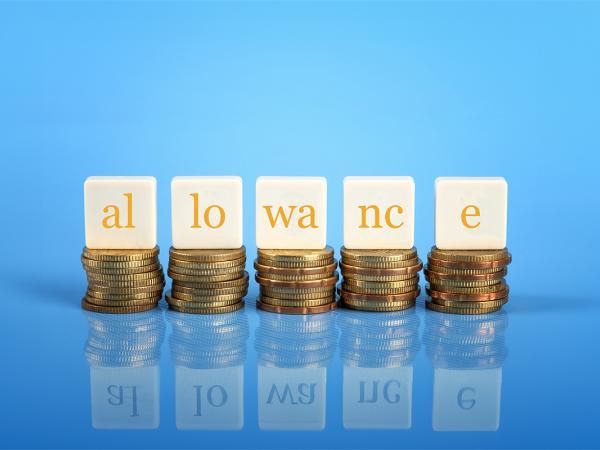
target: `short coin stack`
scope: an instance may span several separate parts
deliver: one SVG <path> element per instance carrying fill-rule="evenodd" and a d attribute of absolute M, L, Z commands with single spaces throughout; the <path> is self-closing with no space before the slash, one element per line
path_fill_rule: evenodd
<path fill-rule="evenodd" d="M 127 250 L 103 249 L 90 249 L 85 246 L 81 259 L 88 281 L 88 289 L 82 303 L 83 308 L 90 311 L 104 313 L 130 313 L 146 311 L 155 307 L 161 299 L 163 290 L 165 284 L 163 271 L 158 258 L 159 248 Z"/>
<path fill-rule="evenodd" d="M 337 265 L 332 248 L 328 246 L 323 249 L 311 250 L 302 250 L 258 249 L 258 257 L 255 261 L 256 280 L 260 285 L 260 296 L 257 302 L 257 307 L 265 311 L 288 314 L 316 314 L 333 310 L 337 307 L 335 288 L 338 280 Z"/>
<path fill-rule="evenodd" d="M 340 291 L 343 305 L 352 309 L 365 311 L 386 312 L 403 310 L 415 306 L 416 300 L 420 292 L 418 272 L 422 269 L 422 263 L 418 257 L 416 248 L 406 249 L 392 249 L 366 250 L 348 249 L 342 246 L 340 267 L 343 277 L 343 281 Z"/>
<path fill-rule="evenodd" d="M 243 299 L 247 293 L 249 281 L 248 273 L 245 271 L 246 253 L 245 247 L 233 249 L 179 249 L 171 248 L 169 254 L 169 266 L 168 275 L 173 279 L 171 293 L 166 295 L 166 299 L 171 309 L 184 313 L 213 314 L 232 312 L 241 309 L 244 305 Z"/>
<path fill-rule="evenodd" d="M 508 300 L 509 289 L 504 279 L 507 273 L 507 267 L 511 260 L 511 256 L 506 248 L 498 250 L 441 250 L 434 246 L 428 256 L 428 264 L 425 270 L 425 275 L 428 282 L 427 293 L 432 300 L 426 302 L 426 307 L 431 310 L 447 313 L 462 314 L 481 314 L 499 311 Z"/>

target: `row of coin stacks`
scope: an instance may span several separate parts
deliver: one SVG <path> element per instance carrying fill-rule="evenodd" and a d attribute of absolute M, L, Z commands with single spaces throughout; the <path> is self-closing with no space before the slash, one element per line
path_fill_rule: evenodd
<path fill-rule="evenodd" d="M 322 177 L 258 177 L 256 184 L 256 279 L 262 288 L 257 307 L 273 313 L 312 314 L 330 311 L 336 307 L 337 262 L 327 242 L 327 180 Z M 166 298 L 170 307 L 180 312 L 206 314 L 232 312 L 242 307 L 248 288 L 245 249 L 243 245 L 242 182 L 240 177 L 175 177 L 172 182 L 172 246 L 169 257 L 169 274 L 173 281 L 173 288 Z M 420 292 L 418 274 L 422 266 L 414 245 L 415 184 L 411 177 L 345 177 L 344 182 L 344 244 L 341 250 L 343 282 L 338 289 L 344 305 L 352 309 L 383 312 L 411 308 Z M 162 295 L 164 279 L 156 245 L 156 180 L 151 177 L 89 177 L 85 183 L 86 246 L 82 260 L 91 283 L 82 306 L 98 312 L 135 312 L 154 307 Z M 429 293 L 432 299 L 426 306 L 437 311 L 463 313 L 493 311 L 496 304 L 507 300 L 507 289 L 502 278 L 510 258 L 492 256 L 506 251 L 507 184 L 503 178 L 437 178 L 436 183 L 436 243 L 428 265 Z"/>

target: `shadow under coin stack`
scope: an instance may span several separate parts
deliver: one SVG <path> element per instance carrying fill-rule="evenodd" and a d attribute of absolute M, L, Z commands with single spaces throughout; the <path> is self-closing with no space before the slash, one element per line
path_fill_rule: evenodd
<path fill-rule="evenodd" d="M 166 295 L 166 299 L 171 309 L 184 313 L 210 314 L 227 313 L 241 309 L 244 305 L 243 299 L 248 292 L 249 276 L 245 270 L 246 254 L 245 246 L 235 249 L 176 249 L 171 247 L 169 255 L 169 266 L 168 275 L 173 279 L 171 293 Z"/>
<path fill-rule="evenodd" d="M 340 268 L 343 276 L 343 281 L 340 291 L 341 298 L 344 306 L 352 309 L 365 311 L 386 312 L 403 310 L 415 306 L 417 298 L 420 292 L 418 272 L 422 269 L 422 263 L 419 258 L 415 247 L 409 249 L 359 250 L 342 247 Z"/>
<path fill-rule="evenodd" d="M 260 285 L 260 296 L 257 301 L 257 308 L 271 312 L 289 314 L 316 314 L 333 310 L 337 307 L 335 288 L 338 280 L 337 265 L 332 248 L 328 246 L 319 250 L 302 250 L 258 249 L 258 257 L 255 261 L 256 280 Z"/>
<path fill-rule="evenodd" d="M 428 309 L 440 312 L 458 314 L 483 314 L 498 311 L 508 300 L 509 289 L 504 278 L 507 273 L 507 267 L 511 261 L 511 256 L 506 248 L 498 250 L 441 250 L 434 246 L 428 256 L 428 264 L 425 270 L 425 276 L 428 282 L 427 293 L 431 299 L 425 303 Z"/>
<path fill-rule="evenodd" d="M 83 308 L 90 311 L 104 313 L 120 313 L 124 314 L 147 311 L 155 307 L 161 299 L 165 283 L 163 271 L 158 258 L 159 248 L 127 250 L 103 249 L 90 249 L 85 246 L 81 259 L 88 281 L 88 289 L 82 303 Z"/>

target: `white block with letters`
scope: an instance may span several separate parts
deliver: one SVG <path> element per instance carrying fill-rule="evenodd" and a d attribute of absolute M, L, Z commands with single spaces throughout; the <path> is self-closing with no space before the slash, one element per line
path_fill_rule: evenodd
<path fill-rule="evenodd" d="M 436 179 L 435 186 L 435 243 L 438 248 L 451 250 L 456 249 L 474 250 L 483 249 L 501 249 L 506 247 L 507 207 L 508 186 L 506 180 L 501 177 L 441 177 Z"/>
<path fill-rule="evenodd" d="M 238 248 L 242 246 L 243 232 L 242 179 L 237 176 L 209 177 L 197 177 L 179 176 L 173 178 L 171 183 L 172 233 L 172 244 L 175 248 L 184 249 Z"/>
<path fill-rule="evenodd" d="M 118 177 L 92 176 L 86 179 L 84 186 L 85 236 L 87 247 L 93 249 L 146 249 L 155 247 L 157 239 L 156 178 L 150 176 Z"/>
<path fill-rule="evenodd" d="M 326 245 L 327 209 L 327 183 L 324 177 L 258 177 L 256 184 L 256 244 L 258 248 L 279 249 L 323 249 Z"/>
<path fill-rule="evenodd" d="M 412 177 L 404 176 L 365 176 L 350 176 L 344 178 L 344 247 L 351 249 L 409 249 L 413 247 L 414 243 L 415 185 Z"/>

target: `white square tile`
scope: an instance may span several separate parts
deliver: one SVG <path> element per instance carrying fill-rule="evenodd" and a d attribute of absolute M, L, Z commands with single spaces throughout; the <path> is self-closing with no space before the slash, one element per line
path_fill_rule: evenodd
<path fill-rule="evenodd" d="M 155 177 L 88 177 L 84 184 L 84 200 L 86 247 L 94 249 L 142 249 L 155 247 L 157 238 L 156 181 Z"/>
<path fill-rule="evenodd" d="M 485 249 L 500 249 L 506 247 L 507 209 L 507 197 L 508 189 L 506 179 L 499 177 L 482 178 L 478 177 L 441 177 L 436 179 L 435 186 L 435 245 L 441 249 L 464 249 L 468 250 Z"/>
<path fill-rule="evenodd" d="M 408 249 L 413 247 L 414 241 L 415 185 L 412 177 L 361 177 L 349 176 L 344 179 L 344 247 L 352 249 Z"/>
<path fill-rule="evenodd" d="M 173 247 L 183 249 L 238 248 L 242 246 L 243 232 L 242 179 L 236 176 L 226 176 L 224 177 L 174 177 L 171 183 L 172 241 Z"/>
<path fill-rule="evenodd" d="M 285 249 L 320 249 L 326 247 L 327 207 L 327 183 L 324 177 L 258 177 L 256 184 L 256 244 L 258 248 Z"/>

